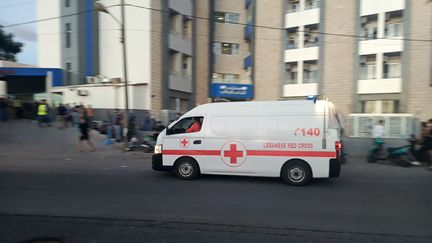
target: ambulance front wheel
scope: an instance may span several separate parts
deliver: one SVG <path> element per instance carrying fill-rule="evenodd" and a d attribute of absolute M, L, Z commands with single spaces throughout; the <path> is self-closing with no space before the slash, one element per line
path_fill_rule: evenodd
<path fill-rule="evenodd" d="M 310 166 L 305 162 L 298 160 L 294 160 L 296 161 L 291 161 L 284 164 L 281 171 L 281 177 L 283 181 L 291 185 L 297 186 L 301 186 L 305 185 L 309 183 L 312 177 L 312 172 Z"/>
<path fill-rule="evenodd" d="M 197 178 L 200 174 L 199 167 L 196 161 L 190 158 L 181 158 L 175 163 L 174 170 L 174 171 L 177 177 L 181 179 L 190 180 Z"/>

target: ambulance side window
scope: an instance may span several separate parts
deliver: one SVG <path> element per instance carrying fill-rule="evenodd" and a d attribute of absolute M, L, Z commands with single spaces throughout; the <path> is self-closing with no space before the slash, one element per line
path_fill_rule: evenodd
<path fill-rule="evenodd" d="M 188 117 L 182 119 L 175 124 L 170 128 L 167 131 L 167 135 L 181 134 L 184 133 L 199 132 L 203 121 L 203 117 Z"/>

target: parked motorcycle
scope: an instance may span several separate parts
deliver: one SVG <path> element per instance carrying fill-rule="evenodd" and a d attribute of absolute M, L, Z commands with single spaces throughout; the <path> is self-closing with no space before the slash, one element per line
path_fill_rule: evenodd
<path fill-rule="evenodd" d="M 388 160 L 400 166 L 404 167 L 408 167 L 414 165 L 419 165 L 415 158 L 411 155 L 410 151 L 411 145 L 406 145 L 398 147 L 394 147 L 384 148 L 384 141 L 380 138 L 375 139 L 375 140 L 374 146 L 370 150 L 367 157 L 367 161 L 370 163 L 374 163 L 380 160 Z"/>

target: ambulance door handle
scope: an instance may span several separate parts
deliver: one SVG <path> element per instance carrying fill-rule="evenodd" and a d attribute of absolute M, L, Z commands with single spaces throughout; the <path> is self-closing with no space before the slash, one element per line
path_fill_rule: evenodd
<path fill-rule="evenodd" d="M 200 140 L 195 140 L 194 139 L 193 144 L 200 144 L 203 142 Z"/>

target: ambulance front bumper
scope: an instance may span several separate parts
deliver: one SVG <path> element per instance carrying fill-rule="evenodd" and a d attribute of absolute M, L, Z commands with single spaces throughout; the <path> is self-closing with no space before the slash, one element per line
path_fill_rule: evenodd
<path fill-rule="evenodd" d="M 330 159 L 329 168 L 329 177 L 338 177 L 340 175 L 341 167 L 341 163 L 339 159 Z"/>
<path fill-rule="evenodd" d="M 152 157 L 152 169 L 156 171 L 168 171 L 172 170 L 173 167 L 171 166 L 164 166 L 162 162 L 163 161 L 162 156 L 162 154 L 153 154 Z"/>

